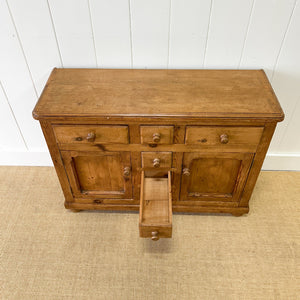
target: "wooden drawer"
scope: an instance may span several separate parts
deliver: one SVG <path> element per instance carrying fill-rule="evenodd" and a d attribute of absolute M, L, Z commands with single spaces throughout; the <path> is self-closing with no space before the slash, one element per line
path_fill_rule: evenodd
<path fill-rule="evenodd" d="M 172 152 L 142 152 L 142 167 L 146 169 L 156 169 L 171 168 L 172 164 Z"/>
<path fill-rule="evenodd" d="M 173 126 L 142 126 L 140 127 L 141 135 L 141 143 L 144 144 L 172 144 L 173 142 Z"/>
<path fill-rule="evenodd" d="M 257 146 L 259 143 L 262 135 L 263 127 L 236 127 L 224 126 L 226 127 L 218 126 L 187 126 L 186 133 L 185 144 L 196 144 L 206 146 L 222 146 L 226 147 L 226 145 L 249 145 L 249 148 L 254 149 L 250 146 Z"/>
<path fill-rule="evenodd" d="M 109 126 L 99 125 L 101 126 L 85 125 L 58 125 L 53 127 L 58 144 L 71 143 L 76 143 L 80 144 L 91 143 L 104 143 L 111 144 L 115 143 L 124 144 L 129 144 L 128 131 L 128 126 L 115 126 L 113 125 Z"/>
<path fill-rule="evenodd" d="M 140 237 L 148 238 L 152 238 L 154 241 L 160 238 L 170 238 L 172 235 L 172 205 L 171 182 L 171 173 L 169 170 L 168 174 L 168 178 L 146 178 L 144 172 L 142 172 L 141 192 L 140 205 L 140 212 L 139 225 Z"/>

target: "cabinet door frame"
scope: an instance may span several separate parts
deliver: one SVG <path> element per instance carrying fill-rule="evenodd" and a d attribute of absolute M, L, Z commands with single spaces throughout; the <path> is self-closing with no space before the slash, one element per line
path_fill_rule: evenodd
<path fill-rule="evenodd" d="M 185 168 L 189 168 L 192 161 L 196 158 L 203 158 L 236 159 L 241 161 L 232 194 L 232 196 L 227 195 L 217 194 L 210 193 L 197 196 L 190 196 L 188 191 L 189 185 L 189 177 L 182 174 L 181 185 L 180 198 L 180 202 L 188 205 L 192 205 L 204 203 L 204 202 L 209 205 L 210 201 L 212 205 L 217 202 L 222 202 L 224 203 L 229 202 L 238 203 L 240 200 L 252 163 L 254 157 L 254 153 L 213 153 L 191 152 L 184 152 L 183 159 L 182 170 Z"/>
<path fill-rule="evenodd" d="M 63 160 L 66 172 L 71 188 L 74 198 L 105 199 L 121 200 L 124 199 L 132 199 L 133 194 L 132 175 L 131 156 L 131 152 L 105 151 L 101 152 L 97 151 L 61 151 L 61 155 Z M 89 157 L 98 156 L 104 156 L 107 155 L 119 155 L 121 158 L 121 171 L 124 178 L 124 192 L 105 191 L 101 192 L 82 192 L 80 186 L 79 180 L 77 174 L 76 169 L 73 158 L 80 156 L 91 156 Z M 123 171 L 125 167 L 130 167 L 130 173 L 127 177 L 123 175 Z"/>

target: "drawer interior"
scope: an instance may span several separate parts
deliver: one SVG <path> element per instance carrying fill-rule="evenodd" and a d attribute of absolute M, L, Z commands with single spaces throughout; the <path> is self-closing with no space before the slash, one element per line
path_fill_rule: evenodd
<path fill-rule="evenodd" d="M 169 170 L 167 177 L 161 177 L 157 178 L 149 177 L 145 177 L 145 173 L 142 171 L 141 182 L 140 216 L 139 223 L 140 237 L 151 238 L 153 240 L 157 240 L 160 238 L 170 238 L 172 235 L 172 205 L 171 182 L 171 173 Z"/>

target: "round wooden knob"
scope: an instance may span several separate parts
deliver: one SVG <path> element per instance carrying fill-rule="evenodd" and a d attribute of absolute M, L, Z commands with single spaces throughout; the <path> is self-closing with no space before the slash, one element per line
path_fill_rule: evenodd
<path fill-rule="evenodd" d="M 155 241 L 159 240 L 158 231 L 155 231 L 151 233 L 152 235 L 151 239 L 154 241 Z"/>
<path fill-rule="evenodd" d="M 227 134 L 222 134 L 220 137 L 220 142 L 223 144 L 227 144 L 229 142 L 229 138 Z"/>
<path fill-rule="evenodd" d="M 86 136 L 87 141 L 92 142 L 94 142 L 95 138 L 96 138 L 96 134 L 94 132 L 90 132 L 89 134 L 88 132 L 87 138 Z"/>
<path fill-rule="evenodd" d="M 190 169 L 188 168 L 184 168 L 183 171 L 183 175 L 188 176 L 190 176 Z"/>
<path fill-rule="evenodd" d="M 129 176 L 130 174 L 130 167 L 125 167 L 124 170 L 123 174 L 125 175 L 123 176 Z"/>
<path fill-rule="evenodd" d="M 155 158 L 153 161 L 153 167 L 158 168 L 160 167 L 160 159 L 159 158 Z"/>
<path fill-rule="evenodd" d="M 160 141 L 161 137 L 160 133 L 154 133 L 153 136 L 153 142 L 158 143 Z"/>

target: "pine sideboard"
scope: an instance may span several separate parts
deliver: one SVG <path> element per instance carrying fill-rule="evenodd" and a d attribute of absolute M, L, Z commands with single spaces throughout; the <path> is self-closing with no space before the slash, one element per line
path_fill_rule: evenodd
<path fill-rule="evenodd" d="M 141 237 L 149 237 L 155 240 L 172 235 L 172 212 L 228 213 L 239 216 L 249 211 L 249 201 L 277 123 L 283 120 L 284 114 L 268 80 L 263 70 L 170 70 L 60 69 L 55 68 L 52 72 L 33 112 L 34 118 L 39 120 L 65 197 L 65 207 L 74 211 L 87 210 L 139 210 L 139 229 Z"/>

